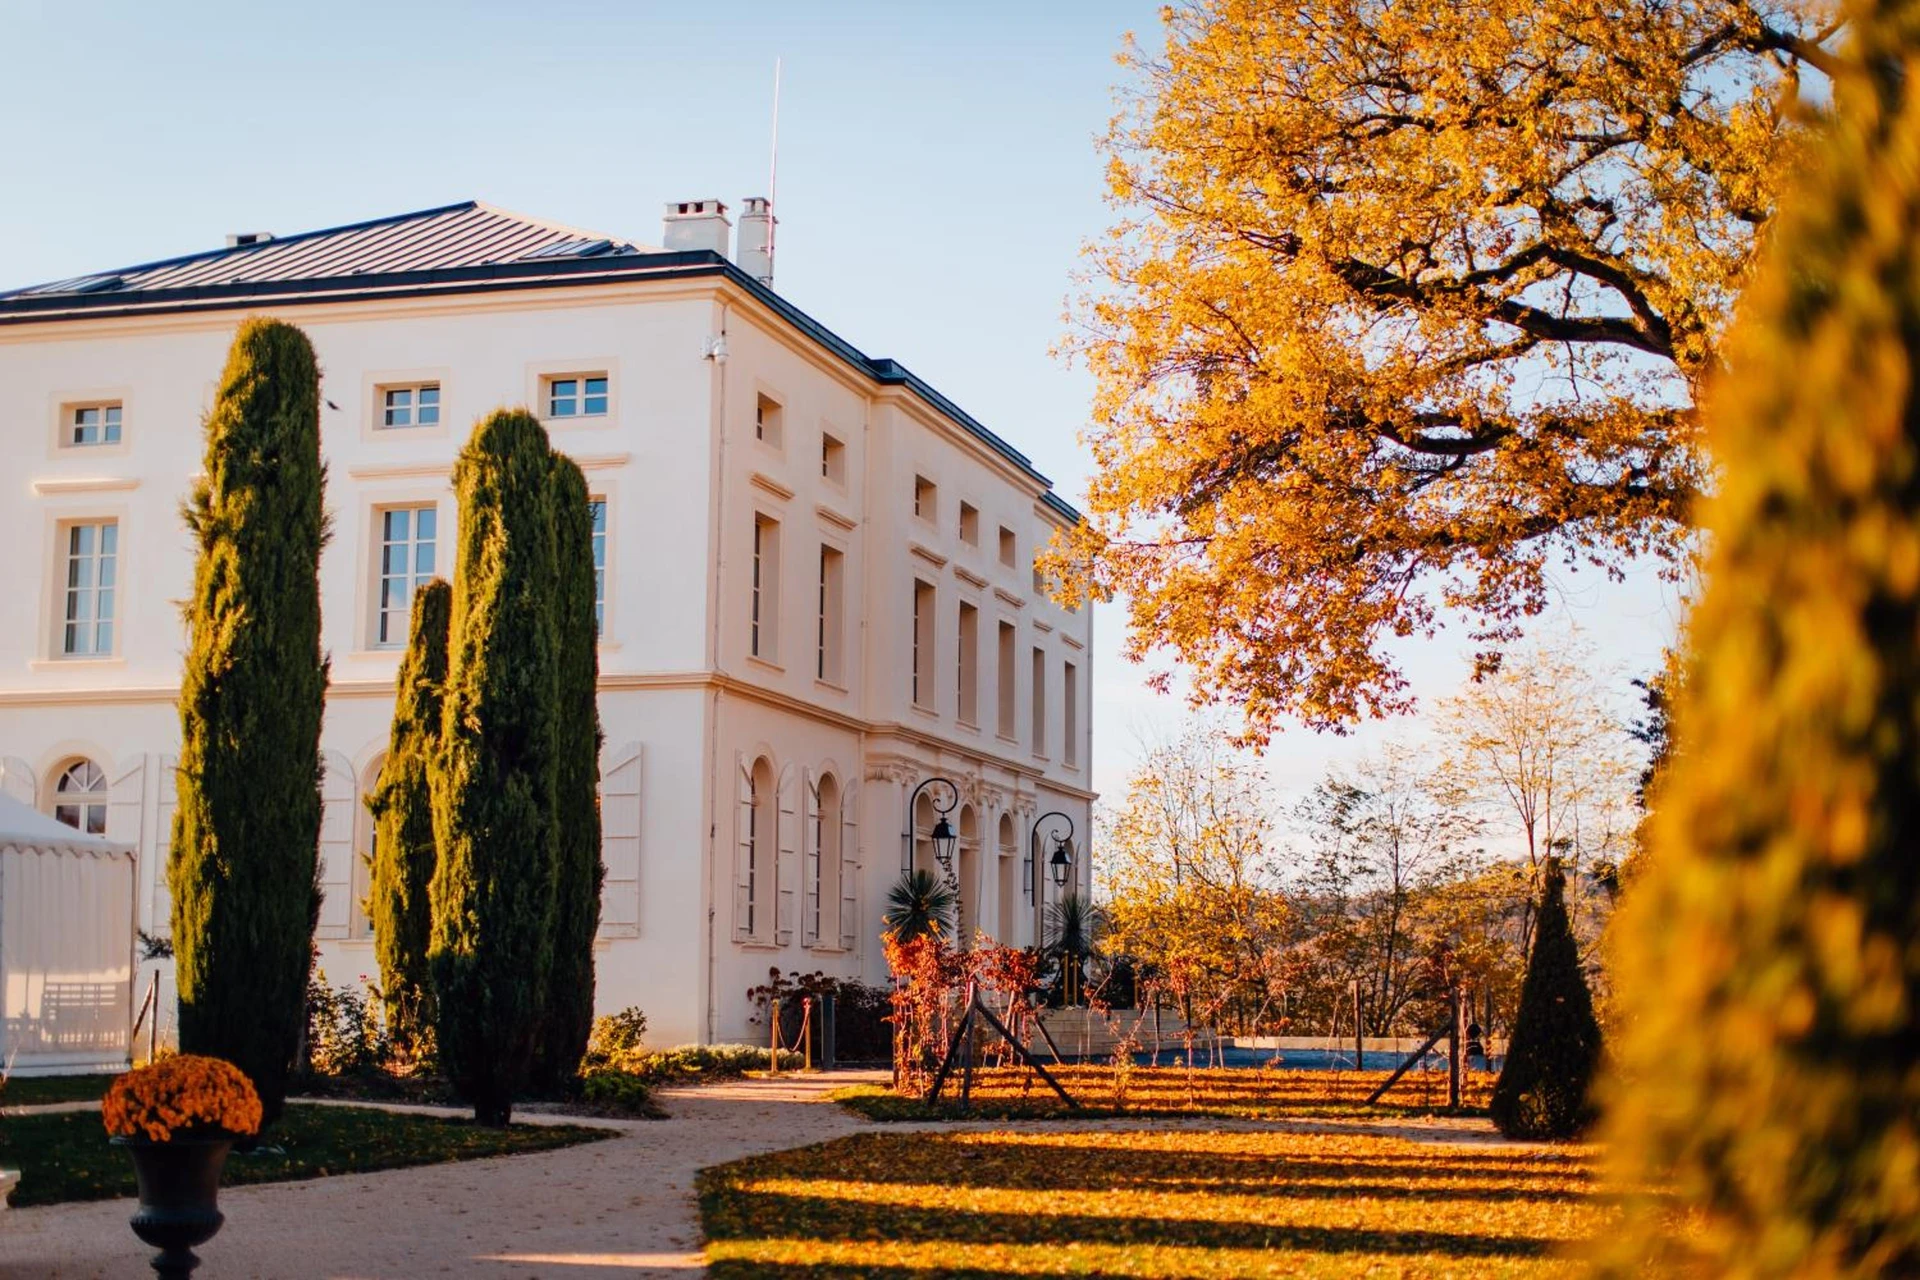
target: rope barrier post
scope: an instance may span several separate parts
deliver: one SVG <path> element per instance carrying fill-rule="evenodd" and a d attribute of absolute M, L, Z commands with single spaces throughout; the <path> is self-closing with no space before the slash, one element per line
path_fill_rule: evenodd
<path fill-rule="evenodd" d="M 770 1002 L 770 1073 L 777 1076 L 779 1070 L 778 1055 L 780 1044 L 780 1000 L 774 997 Z"/>
<path fill-rule="evenodd" d="M 814 1002 L 812 996 L 803 997 L 803 1013 L 800 1039 L 803 1052 L 803 1070 L 812 1071 L 812 1034 L 811 1015 Z"/>

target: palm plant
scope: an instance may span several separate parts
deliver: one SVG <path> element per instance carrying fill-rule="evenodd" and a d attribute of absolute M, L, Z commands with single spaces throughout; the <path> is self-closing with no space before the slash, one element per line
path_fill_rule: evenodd
<path fill-rule="evenodd" d="M 1076 893 L 1068 893 L 1046 908 L 1044 950 L 1048 956 L 1058 960 L 1062 968 L 1065 1001 L 1070 1004 L 1078 1002 L 1086 961 L 1095 954 L 1109 932 L 1110 922 L 1106 909 Z"/>
<path fill-rule="evenodd" d="M 925 869 L 904 872 L 889 891 L 882 922 L 884 930 L 903 942 L 926 936 L 944 939 L 950 935 L 952 918 L 958 895 L 946 882 Z"/>

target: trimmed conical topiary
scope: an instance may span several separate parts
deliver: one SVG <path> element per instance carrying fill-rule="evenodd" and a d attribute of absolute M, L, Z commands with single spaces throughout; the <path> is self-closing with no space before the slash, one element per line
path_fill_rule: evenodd
<path fill-rule="evenodd" d="M 535 1054 L 534 1079 L 546 1091 L 558 1090 L 573 1078 L 586 1049 L 594 1016 L 594 943 L 599 923 L 603 869 L 598 794 L 601 733 L 597 707 L 597 636 L 590 497 L 582 470 L 568 457 L 554 456 L 551 473 L 556 569 L 552 599 L 557 650 L 556 838 L 554 956 L 546 992 L 542 1034 Z"/>
<path fill-rule="evenodd" d="M 237 331 L 206 426 L 205 478 L 196 484 L 184 512 L 197 552 L 192 593 L 185 610 L 188 646 L 179 700 L 182 736 L 168 872 L 182 1051 L 228 1059 L 253 1079 L 269 1123 L 280 1114 L 303 1023 L 318 897 L 316 870 L 321 813 L 319 741 L 328 671 L 320 643 L 319 559 L 326 536 L 319 430 L 319 378 L 312 346 L 300 329 L 274 320 L 249 320 Z"/>
<path fill-rule="evenodd" d="M 412 605 L 408 648 L 399 671 L 389 749 L 373 794 L 366 801 L 376 824 L 367 909 L 372 926 L 388 1024 L 397 1042 L 409 1050 L 417 1046 L 421 1031 L 432 1025 L 433 1011 L 427 959 L 431 929 L 429 888 L 436 862 L 429 775 L 440 737 L 443 690 L 447 672 L 452 590 L 448 582 L 436 578 L 417 589 Z"/>
<path fill-rule="evenodd" d="M 1659 792 L 1646 871 L 1623 897 L 1613 963 L 1622 1011 L 1607 1133 L 1623 1186 L 1667 1192 L 1608 1234 L 1612 1275 L 1920 1276 L 1920 653 L 1920 5 L 1852 5 L 1834 87 L 1835 117 L 1798 202 L 1788 200 L 1707 418 L 1722 479 L 1708 511 L 1707 588 L 1690 624 L 1695 651 L 1675 722 L 1676 753 Z"/>
<path fill-rule="evenodd" d="M 1601 1035 L 1565 903 L 1565 875 L 1556 859 L 1548 859 L 1532 949 L 1505 1061 L 1491 1098 L 1490 1112 L 1496 1126 L 1508 1137 L 1541 1140 L 1567 1139 L 1581 1134 L 1594 1118 L 1590 1095 L 1600 1056 Z"/>
<path fill-rule="evenodd" d="M 536 419 L 523 410 L 501 410 L 479 423 L 455 466 L 459 522 L 441 747 L 431 778 L 438 861 L 430 889 L 433 922 L 429 958 L 434 994 L 438 1053 L 447 1075 L 484 1124 L 505 1124 L 530 1066 L 553 949 L 556 648 L 550 599 L 555 572 L 547 435 Z"/>

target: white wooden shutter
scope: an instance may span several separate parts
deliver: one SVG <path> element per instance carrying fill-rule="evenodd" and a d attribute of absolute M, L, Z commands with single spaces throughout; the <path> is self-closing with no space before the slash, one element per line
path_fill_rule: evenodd
<path fill-rule="evenodd" d="M 801 907 L 801 937 L 803 946 L 812 947 L 819 944 L 818 928 L 821 882 L 819 859 L 821 854 L 820 809 L 818 781 L 809 767 L 802 772 L 801 864 L 804 881 L 804 892 Z"/>
<path fill-rule="evenodd" d="M 797 793 L 804 784 L 797 771 L 790 765 L 783 771 L 778 793 L 778 839 L 775 875 L 777 912 L 773 941 L 784 947 L 792 941 L 797 903 L 799 802 Z"/>
<path fill-rule="evenodd" d="M 348 937 L 351 908 L 357 788 L 350 762 L 340 752 L 323 752 L 322 815 L 318 847 L 320 881 L 324 895 L 315 936 L 334 940 Z"/>
<path fill-rule="evenodd" d="M 171 898 L 168 880 L 168 872 L 175 811 L 177 807 L 178 763 L 176 756 L 165 755 L 158 757 L 157 772 L 158 791 L 154 827 L 147 852 L 150 866 L 147 878 L 151 888 L 151 905 L 148 917 L 148 931 L 157 936 L 171 936 Z"/>
<path fill-rule="evenodd" d="M 640 934 L 640 830 L 643 744 L 635 742 L 604 754 L 601 767 L 600 786 L 601 857 L 605 872 L 603 883 L 598 937 L 631 938 Z"/>
<path fill-rule="evenodd" d="M 0 757 L 0 794 L 31 807 L 36 807 L 37 786 L 35 776 L 28 762 L 17 757 Z"/>
<path fill-rule="evenodd" d="M 859 926 L 858 896 L 860 869 L 858 838 L 857 784 L 848 782 L 841 792 L 839 820 L 841 824 L 839 889 L 840 893 L 838 930 L 840 947 L 851 950 L 857 945 Z"/>
<path fill-rule="evenodd" d="M 737 942 L 750 941 L 752 936 L 749 923 L 751 913 L 753 840 L 753 810 L 754 804 L 752 765 L 742 752 L 736 755 L 736 830 L 734 880 L 733 940 Z"/>

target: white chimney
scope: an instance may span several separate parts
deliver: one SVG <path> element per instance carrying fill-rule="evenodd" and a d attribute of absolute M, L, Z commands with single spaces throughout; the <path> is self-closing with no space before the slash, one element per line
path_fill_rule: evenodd
<path fill-rule="evenodd" d="M 726 256 L 728 252 L 730 223 L 726 215 L 726 206 L 717 198 L 667 203 L 663 229 L 663 247 L 670 251 L 690 251 L 707 250 Z"/>
<path fill-rule="evenodd" d="M 776 222 L 768 198 L 748 197 L 744 201 L 744 210 L 740 220 L 737 261 L 740 268 L 760 283 L 770 288 L 773 280 L 774 231 Z"/>

